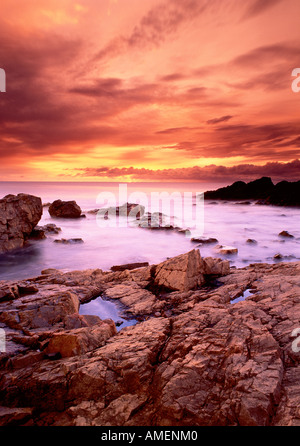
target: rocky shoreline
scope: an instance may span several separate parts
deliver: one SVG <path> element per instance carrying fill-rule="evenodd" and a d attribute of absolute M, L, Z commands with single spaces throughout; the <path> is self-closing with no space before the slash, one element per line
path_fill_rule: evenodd
<path fill-rule="evenodd" d="M 213 191 L 208 191 L 204 193 L 205 200 L 252 200 L 259 205 L 272 205 L 279 206 L 300 207 L 300 181 L 294 182 L 282 181 L 274 185 L 270 177 L 263 177 L 262 178 L 246 183 L 242 181 L 237 181 L 229 186 L 223 187 Z M 244 201 L 236 204 L 252 204 L 248 201 Z"/>
<path fill-rule="evenodd" d="M 64 272 L 51 269 L 42 271 L 41 275 L 24 281 L 0 281 L 0 326 L 6 333 L 6 353 L 0 354 L 0 425 L 73 426 L 197 426 L 300 425 L 299 362 L 300 358 L 293 332 L 300 324 L 300 262 L 273 264 L 254 264 L 242 269 L 230 268 L 228 262 L 211 258 L 203 259 L 197 249 L 159 264 L 130 269 L 110 271 L 95 270 Z M 117 331 L 113 321 L 79 314 L 79 306 L 99 296 L 122 303 L 123 316 L 139 320 L 136 324 Z M 246 299 L 233 303 L 239 297 L 246 295 Z"/>

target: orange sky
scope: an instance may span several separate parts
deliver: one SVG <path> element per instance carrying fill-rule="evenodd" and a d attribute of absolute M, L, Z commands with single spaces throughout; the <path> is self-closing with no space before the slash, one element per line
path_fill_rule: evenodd
<path fill-rule="evenodd" d="M 0 8 L 0 67 L 6 71 L 6 93 L 0 93 L 0 180 L 85 181 L 205 181 L 250 178 L 266 174 L 278 179 L 300 179 L 299 147 L 300 143 L 300 93 L 294 93 L 291 88 L 293 68 L 300 67 L 300 0 L 294 0 L 66 0 L 2 0 Z"/>

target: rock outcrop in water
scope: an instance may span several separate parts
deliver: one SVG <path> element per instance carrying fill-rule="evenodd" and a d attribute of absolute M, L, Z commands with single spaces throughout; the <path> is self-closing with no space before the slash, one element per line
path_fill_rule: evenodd
<path fill-rule="evenodd" d="M 69 201 L 55 200 L 50 206 L 48 210 L 51 217 L 60 218 L 71 218 L 76 219 L 81 217 L 81 213 L 82 213 L 81 209 L 75 201 Z"/>
<path fill-rule="evenodd" d="M 249 200 L 247 199 L 258 200 L 257 204 L 284 206 L 300 206 L 300 181 L 294 182 L 282 181 L 275 185 L 274 185 L 271 179 L 272 178 L 265 177 L 248 183 L 242 181 L 238 181 L 229 186 L 218 189 L 214 191 L 207 191 L 204 195 L 205 199 L 224 200 Z"/>
<path fill-rule="evenodd" d="M 0 386 L 0 424 L 23 425 L 149 426 L 256 425 L 300 425 L 300 366 L 300 354 L 296 336 L 300 318 L 300 262 L 273 265 L 254 264 L 242 269 L 229 269 L 228 262 L 198 257 L 207 280 L 200 287 L 183 291 L 168 291 L 154 287 L 156 266 L 152 266 L 118 272 L 104 272 L 100 270 L 76 271 L 65 273 L 52 269 L 44 270 L 40 276 L 21 282 L 0 282 L 0 322 L 7 334 L 7 353 L 1 355 Z M 137 317 L 141 322 L 116 332 L 111 321 L 101 321 L 97 316 L 83 316 L 78 314 L 79 305 L 100 295 L 123 301 L 125 314 Z M 234 304 L 229 303 L 250 289 L 247 299 Z M 212 274 L 218 275 L 227 274 L 211 283 Z M 171 271 L 172 258 L 164 265 Z M 194 253 L 185 255 L 194 259 L 198 256 Z M 174 271 L 180 259 L 174 258 Z"/>
<path fill-rule="evenodd" d="M 41 218 L 43 212 L 41 199 L 38 197 L 26 194 L 18 194 L 17 196 L 13 195 L 8 195 L 0 200 L 0 253 L 2 253 L 14 249 L 23 247 L 24 243 L 30 236 L 35 227 Z"/>

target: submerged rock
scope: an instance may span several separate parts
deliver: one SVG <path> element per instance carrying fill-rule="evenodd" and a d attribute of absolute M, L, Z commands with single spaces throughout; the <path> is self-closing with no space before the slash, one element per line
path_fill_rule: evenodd
<path fill-rule="evenodd" d="M 55 239 L 54 241 L 55 243 L 68 244 L 79 244 L 84 243 L 83 239 L 81 238 L 77 238 L 67 239 L 61 238 L 63 239 Z"/>
<path fill-rule="evenodd" d="M 57 233 L 61 232 L 61 228 L 56 226 L 57 225 L 50 223 L 52 224 L 48 224 L 41 226 L 36 226 L 35 230 L 36 229 L 44 231 L 44 233 L 49 234 L 59 234 Z"/>
<path fill-rule="evenodd" d="M 249 244 L 256 245 L 257 243 L 258 242 L 254 239 L 247 239 L 246 243 Z"/>
<path fill-rule="evenodd" d="M 292 236 L 288 231 L 283 231 L 278 234 L 280 237 L 289 238 L 294 238 L 293 234 Z"/>
<path fill-rule="evenodd" d="M 2 253 L 14 249 L 23 247 L 25 242 L 30 236 L 33 230 L 41 218 L 43 211 L 41 198 L 26 194 L 18 194 L 17 196 L 13 195 L 8 195 L 0 200 L 0 253 Z"/>
<path fill-rule="evenodd" d="M 218 253 L 226 255 L 233 255 L 238 253 L 238 248 L 233 247 L 229 246 L 227 246 L 219 245 L 215 247 L 215 249 Z"/>
<path fill-rule="evenodd" d="M 194 242 L 201 244 L 213 244 L 218 243 L 218 240 L 216 238 L 210 237 L 211 238 L 203 237 L 195 237 L 191 238 L 191 241 Z"/>

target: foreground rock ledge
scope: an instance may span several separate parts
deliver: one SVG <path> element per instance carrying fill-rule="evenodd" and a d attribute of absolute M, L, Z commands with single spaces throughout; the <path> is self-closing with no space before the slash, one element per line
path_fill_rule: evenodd
<path fill-rule="evenodd" d="M 271 265 L 258 263 L 242 269 L 229 269 L 218 261 L 201 259 L 209 276 L 202 274 L 211 281 L 189 290 L 160 291 L 155 284 L 155 273 L 161 269 L 153 266 L 118 272 L 104 272 L 100 270 L 76 271 L 65 273 L 55 270 L 46 270 L 38 277 L 20 282 L 0 282 L 0 322 L 7 334 L 7 353 L 1 355 L 0 388 L 0 425 L 63 425 L 138 426 L 267 425 L 300 425 L 300 354 L 295 347 L 298 341 L 291 333 L 300 326 L 300 262 Z M 127 314 L 140 318 L 141 322 L 117 332 L 112 321 L 102 321 L 95 316 L 82 316 L 78 314 L 79 305 L 100 294 L 125 302 Z M 233 304 L 229 303 L 250 288 L 252 292 L 246 300 Z M 222 270 L 226 275 L 217 279 L 217 287 L 212 282 L 212 269 L 218 276 Z M 165 266 L 170 269 L 170 260 Z"/>

